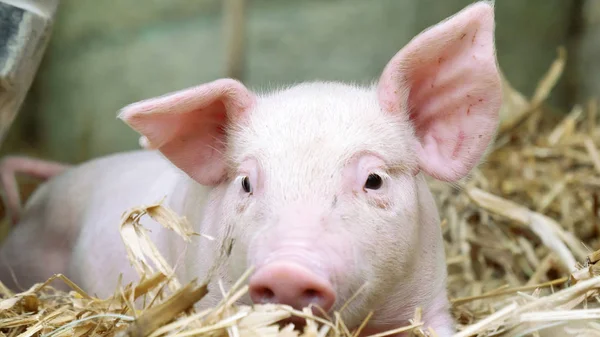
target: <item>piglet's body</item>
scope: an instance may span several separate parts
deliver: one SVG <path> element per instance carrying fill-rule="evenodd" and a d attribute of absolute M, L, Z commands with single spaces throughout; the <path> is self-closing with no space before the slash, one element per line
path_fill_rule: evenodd
<path fill-rule="evenodd" d="M 196 231 L 216 237 L 214 242 L 198 237 L 191 246 L 183 246 L 180 239 L 150 220 L 145 223 L 153 239 L 184 281 L 204 276 L 223 244 L 222 239 L 230 228 L 234 243 L 228 260 L 219 272 L 225 283 L 236 281 L 250 266 L 255 266 L 245 303 L 279 302 L 301 308 L 314 304 L 327 311 L 339 310 L 361 286 L 366 286 L 342 313 L 347 326 L 356 329 L 372 309 L 374 314 L 364 333 L 374 333 L 407 324 L 416 307 L 422 307 L 425 325 L 433 327 L 440 336 L 449 336 L 454 330 L 448 310 L 444 249 L 436 206 L 424 178 L 425 174 L 447 182 L 463 178 L 479 163 L 494 135 L 501 96 L 494 46 L 494 19 L 492 5 L 481 1 L 419 35 L 390 60 L 376 85 L 365 87 L 329 82 L 304 83 L 259 96 L 235 80 L 223 79 L 128 106 L 118 116 L 143 136 L 143 143 L 152 150 L 123 153 L 90 161 L 67 171 L 45 183 L 29 201 L 20 222 L 2 248 L 1 280 L 12 286 L 9 265 L 23 287 L 60 272 L 73 279 L 85 289 L 102 297 L 113 293 L 119 273 L 124 273 L 124 281 L 135 281 L 133 269 L 129 266 L 117 226 L 122 212 L 127 208 L 156 202 L 166 195 L 166 205 L 190 219 Z M 220 293 L 212 283 L 210 298 L 201 305 L 213 305 Z"/>

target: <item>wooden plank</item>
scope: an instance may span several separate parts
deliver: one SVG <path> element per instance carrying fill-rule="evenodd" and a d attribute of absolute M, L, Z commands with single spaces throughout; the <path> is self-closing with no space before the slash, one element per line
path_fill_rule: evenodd
<path fill-rule="evenodd" d="M 58 0 L 0 0 L 0 146 L 18 113 L 36 74 L 50 37 L 55 14 L 58 4 Z"/>
<path fill-rule="evenodd" d="M 226 77 L 228 77 L 243 81 L 245 61 L 245 44 L 246 22 L 246 0 L 224 0 L 223 5 L 224 15 L 223 13 L 224 33 L 226 44 Z"/>

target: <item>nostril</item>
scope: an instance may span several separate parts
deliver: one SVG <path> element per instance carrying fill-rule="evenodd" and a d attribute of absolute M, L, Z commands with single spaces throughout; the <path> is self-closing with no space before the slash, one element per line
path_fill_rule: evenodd
<path fill-rule="evenodd" d="M 252 290 L 252 297 L 255 302 L 262 303 L 273 303 L 275 298 L 275 294 L 270 288 L 266 287 L 262 287 Z"/>
<path fill-rule="evenodd" d="M 323 290 L 314 288 L 309 288 L 305 290 L 300 294 L 299 302 L 300 301 L 303 307 L 314 306 L 318 307 L 324 311 L 328 311 L 333 303 L 333 299 L 328 292 L 324 288 Z"/>
<path fill-rule="evenodd" d="M 310 302 L 318 301 L 321 297 L 321 293 L 318 290 L 314 289 L 308 289 L 303 292 L 302 296 Z"/>

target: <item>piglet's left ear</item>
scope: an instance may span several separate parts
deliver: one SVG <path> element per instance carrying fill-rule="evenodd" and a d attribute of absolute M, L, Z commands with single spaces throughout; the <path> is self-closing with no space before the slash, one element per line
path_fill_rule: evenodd
<path fill-rule="evenodd" d="M 419 34 L 394 56 L 384 69 L 378 84 L 378 96 L 382 109 L 391 114 L 406 114 L 413 125 L 419 141 L 416 145 L 421 170 L 438 180 L 453 181 L 466 176 L 480 161 L 495 135 L 502 98 L 501 83 L 496 60 L 494 41 L 494 9 L 492 3 L 483 1 L 468 6 L 457 14 Z"/>

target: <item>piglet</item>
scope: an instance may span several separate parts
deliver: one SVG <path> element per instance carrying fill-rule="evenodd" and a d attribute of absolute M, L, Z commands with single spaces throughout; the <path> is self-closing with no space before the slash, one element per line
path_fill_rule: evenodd
<path fill-rule="evenodd" d="M 119 118 L 140 134 L 148 149 L 105 156 L 70 168 L 43 184 L 28 202 L 23 216 L 1 248 L 1 280 L 13 287 L 30 285 L 62 272 L 87 291 L 102 296 L 112 295 L 120 272 L 124 282 L 136 281 L 134 270 L 128 264 L 118 228 L 122 212 L 131 207 L 153 203 L 166 196 L 165 204 L 193 223 L 196 231 L 217 238 L 213 242 L 200 238 L 186 247 L 179 237 L 148 219 L 143 224 L 151 230 L 150 236 L 172 265 L 177 265 L 177 276 L 183 281 L 203 277 L 223 247 L 227 234 L 234 238 L 228 261 L 219 269 L 219 276 L 226 286 L 239 279 L 248 268 L 255 267 L 249 281 L 249 293 L 241 303 L 283 303 L 299 309 L 309 306 L 328 312 L 339 310 L 361 287 L 365 286 L 341 314 L 349 329 L 357 328 L 370 311 L 375 312 L 362 334 L 385 331 L 408 324 L 418 306 L 422 308 L 425 327 L 433 327 L 439 336 L 450 336 L 454 330 L 447 297 L 445 256 L 438 212 L 424 175 L 448 182 L 462 179 L 481 161 L 495 134 L 501 102 L 501 86 L 495 54 L 493 4 L 479 1 L 416 36 L 388 62 L 375 85 L 365 87 L 333 82 L 302 83 L 265 94 L 257 94 L 236 80 L 222 79 L 130 105 L 121 110 Z M 215 281 L 209 286 L 211 296 L 200 305 L 213 306 L 221 297 Z"/>

